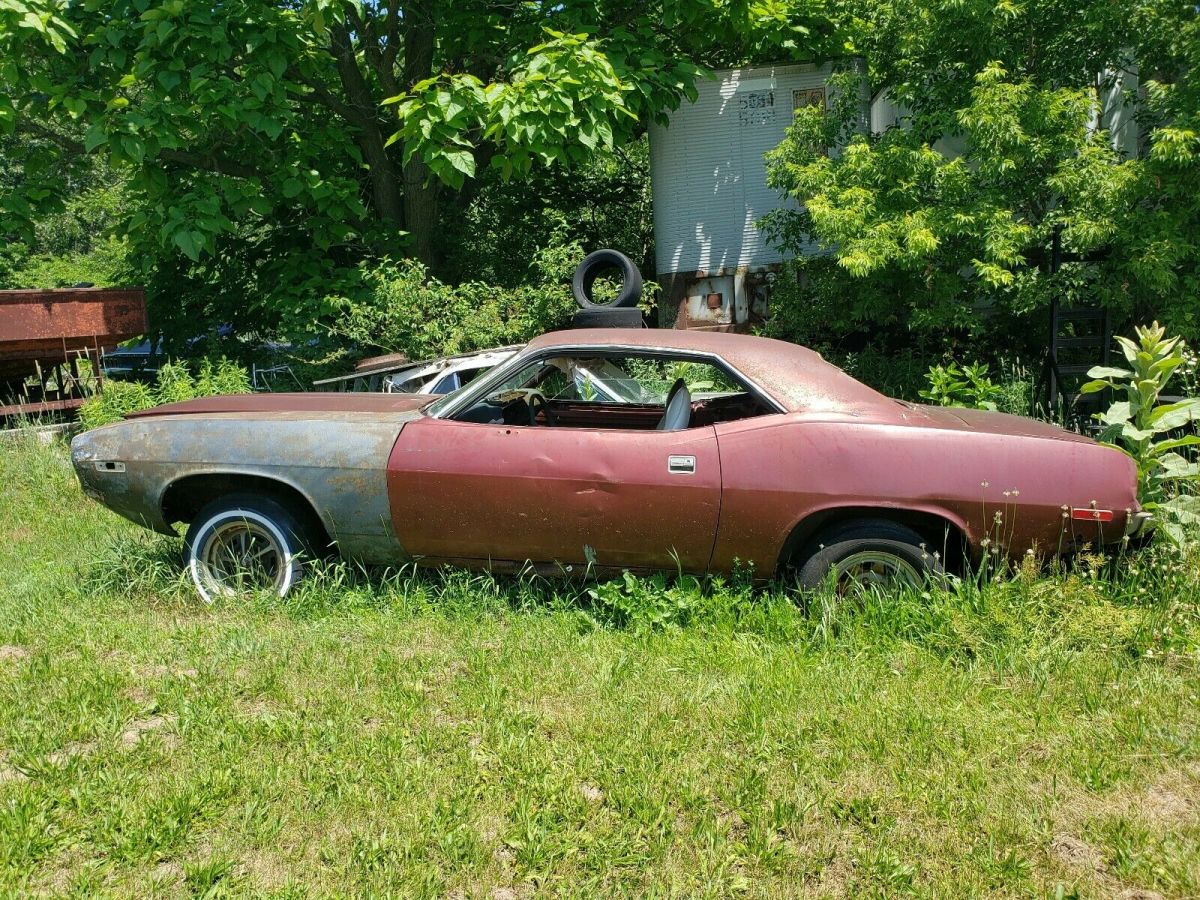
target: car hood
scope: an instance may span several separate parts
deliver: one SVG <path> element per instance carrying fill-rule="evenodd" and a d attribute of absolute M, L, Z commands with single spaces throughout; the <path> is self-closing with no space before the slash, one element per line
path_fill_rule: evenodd
<path fill-rule="evenodd" d="M 1026 417 L 985 410 L 961 408 L 904 404 L 906 411 L 906 423 L 911 425 L 956 430 L 966 430 L 992 434 L 1060 440 L 1073 442 L 1094 443 L 1090 438 L 1049 423 Z"/>
<path fill-rule="evenodd" d="M 140 418 L 152 416 L 231 413 L 260 413 L 264 414 L 292 412 L 306 413 L 347 412 L 380 413 L 393 413 L 414 411 L 437 398 L 433 395 L 332 392 L 314 392 L 310 393 L 269 393 L 232 395 L 200 398 L 168 404 L 127 414 L 126 418 Z"/>

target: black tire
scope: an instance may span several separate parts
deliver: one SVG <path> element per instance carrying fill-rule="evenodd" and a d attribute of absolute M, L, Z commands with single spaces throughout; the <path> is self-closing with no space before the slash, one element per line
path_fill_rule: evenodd
<path fill-rule="evenodd" d="M 576 312 L 572 321 L 572 328 L 643 328 L 644 324 L 641 310 L 637 308 L 620 308 L 605 307 L 601 308 L 582 309 Z"/>
<path fill-rule="evenodd" d="M 833 528 L 826 532 L 802 554 L 796 577 L 799 587 L 812 591 L 823 586 L 833 577 L 836 584 L 850 586 L 869 582 L 885 585 L 890 581 L 898 585 L 917 588 L 929 580 L 944 575 L 943 567 L 921 536 L 906 526 L 882 520 L 861 520 Z M 831 575 L 844 567 L 844 571 Z"/>
<path fill-rule="evenodd" d="M 643 282 L 640 272 L 634 264 L 626 255 L 612 249 L 602 249 L 589 254 L 575 270 L 572 283 L 572 290 L 577 302 L 582 309 L 624 308 L 635 307 L 642 297 Z M 614 268 L 620 271 L 623 283 L 621 291 L 613 301 L 606 303 L 595 302 L 592 298 L 592 289 L 597 277 L 606 271 Z"/>
<path fill-rule="evenodd" d="M 210 603 L 219 597 L 234 597 L 243 589 L 270 590 L 284 597 L 303 576 L 304 563 L 320 543 L 303 515 L 274 499 L 256 494 L 242 493 L 222 496 L 206 504 L 193 518 L 185 537 L 185 563 L 192 580 L 202 598 Z M 242 565 L 250 557 L 257 559 L 262 565 Z M 240 541 L 241 562 L 236 558 Z"/>

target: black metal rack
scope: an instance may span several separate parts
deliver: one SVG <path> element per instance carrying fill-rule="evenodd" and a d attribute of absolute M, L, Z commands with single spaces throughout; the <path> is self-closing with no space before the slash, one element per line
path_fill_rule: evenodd
<path fill-rule="evenodd" d="M 1032 399 L 1035 407 L 1043 397 L 1051 414 L 1059 417 L 1065 425 L 1084 427 L 1091 425 L 1091 414 L 1101 401 L 1101 395 L 1081 395 L 1077 390 L 1093 366 L 1110 364 L 1113 339 L 1111 315 L 1105 306 L 1064 306 L 1056 296 L 1052 302 L 1047 353 Z M 1064 262 L 1099 262 L 1105 257 L 1105 252 L 1083 255 L 1062 253 L 1061 227 L 1053 231 L 1049 272 L 1056 275 Z"/>

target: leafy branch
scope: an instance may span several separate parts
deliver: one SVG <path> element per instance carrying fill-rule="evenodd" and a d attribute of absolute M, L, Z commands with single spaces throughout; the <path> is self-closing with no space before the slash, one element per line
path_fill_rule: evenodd
<path fill-rule="evenodd" d="M 1200 434 L 1182 433 L 1200 417 L 1200 398 L 1187 398 L 1167 403 L 1159 402 L 1174 373 L 1185 363 L 1184 344 L 1180 337 L 1165 338 L 1165 329 L 1156 322 L 1152 326 L 1135 328 L 1136 341 L 1123 337 L 1116 338 L 1130 368 L 1097 366 L 1088 371 L 1092 380 L 1082 387 L 1083 394 L 1110 390 L 1122 397 L 1097 417 L 1105 426 L 1100 439 L 1130 454 L 1137 465 L 1140 495 L 1143 507 L 1158 514 L 1163 531 L 1178 544 L 1187 528 L 1200 525 L 1200 497 L 1182 492 L 1183 485 L 1200 479 L 1200 465 L 1180 452 L 1200 444 Z"/>

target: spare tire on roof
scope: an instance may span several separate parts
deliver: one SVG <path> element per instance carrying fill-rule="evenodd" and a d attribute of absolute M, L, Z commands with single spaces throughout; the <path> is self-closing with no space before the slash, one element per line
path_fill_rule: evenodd
<path fill-rule="evenodd" d="M 609 249 L 602 249 L 589 254 L 578 266 L 573 276 L 572 289 L 576 300 L 582 309 L 623 308 L 635 307 L 641 298 L 643 285 L 641 274 L 632 261 L 625 254 Z M 620 271 L 622 279 L 622 287 L 616 298 L 608 302 L 598 302 L 592 299 L 593 285 L 599 276 L 612 269 Z"/>

